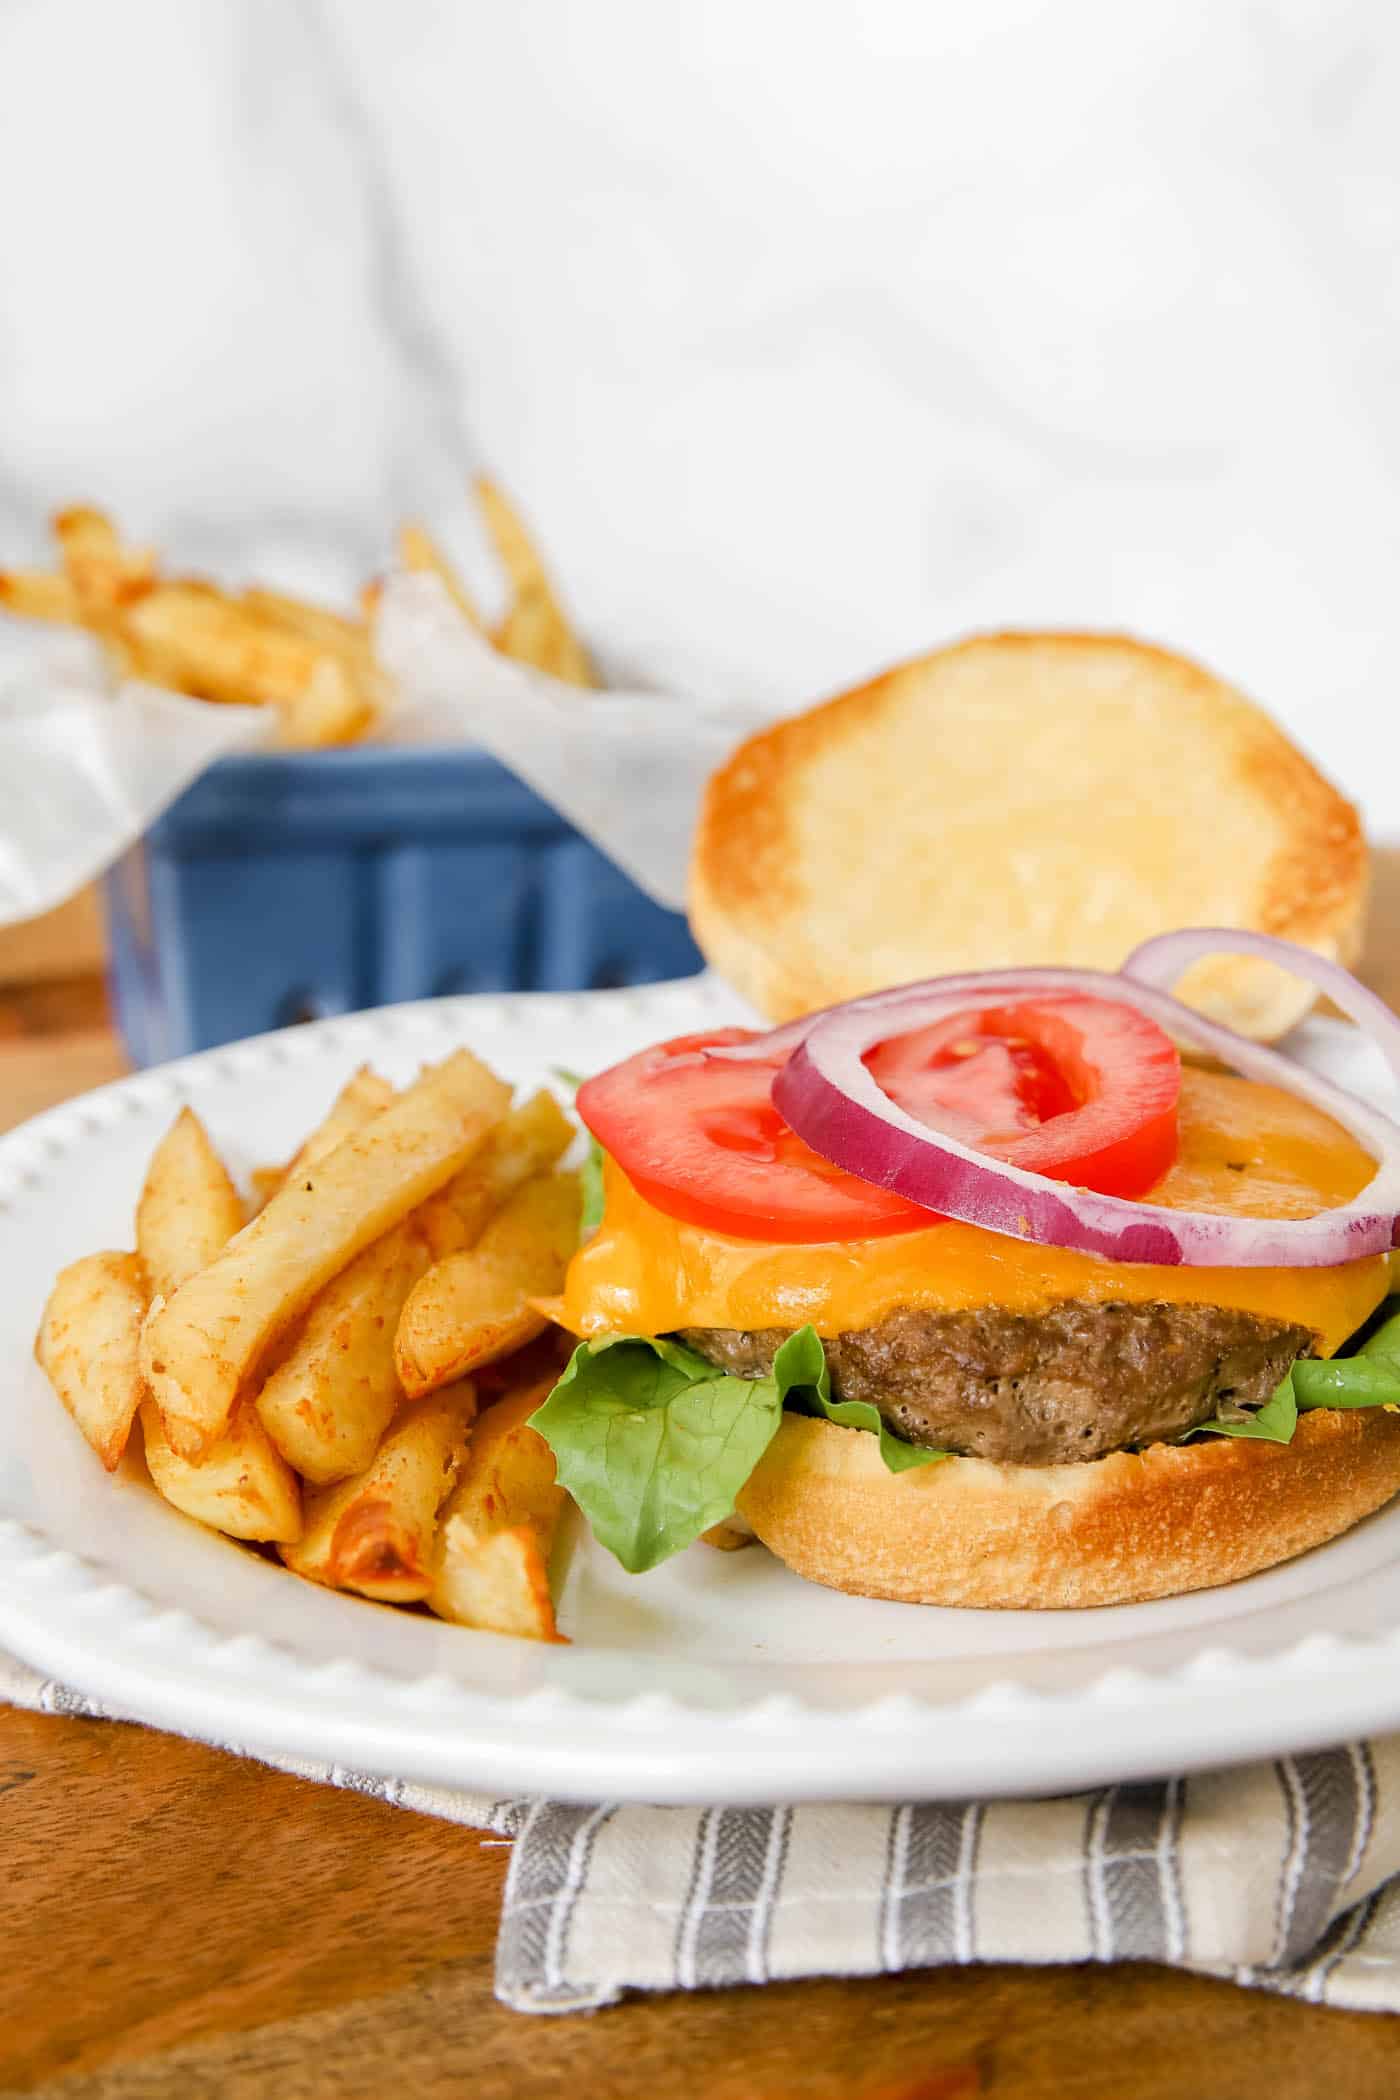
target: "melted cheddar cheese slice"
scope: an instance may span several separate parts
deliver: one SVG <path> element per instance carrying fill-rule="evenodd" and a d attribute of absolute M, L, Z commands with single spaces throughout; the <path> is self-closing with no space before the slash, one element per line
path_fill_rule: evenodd
<path fill-rule="evenodd" d="M 1310 1327 L 1320 1354 L 1332 1354 L 1378 1305 L 1389 1285 L 1390 1259 L 1383 1255 L 1328 1269 L 1200 1268 L 1115 1263 L 1096 1256 L 1028 1243 L 949 1220 L 902 1235 L 849 1242 L 797 1245 L 759 1242 L 723 1235 L 665 1216 L 642 1198 L 612 1161 L 606 1162 L 606 1211 L 599 1231 L 573 1259 L 555 1316 L 579 1336 L 624 1332 L 654 1335 L 689 1326 L 795 1329 L 810 1322 L 823 1337 L 866 1328 L 900 1308 L 948 1312 L 990 1305 L 1030 1314 L 1063 1300 L 1214 1304 Z M 1238 1216 L 1303 1218 L 1347 1201 L 1372 1178 L 1373 1160 L 1335 1121 L 1286 1092 L 1228 1075 L 1188 1068 L 1183 1071 L 1177 1163 L 1145 1200 L 1156 1205 Z"/>

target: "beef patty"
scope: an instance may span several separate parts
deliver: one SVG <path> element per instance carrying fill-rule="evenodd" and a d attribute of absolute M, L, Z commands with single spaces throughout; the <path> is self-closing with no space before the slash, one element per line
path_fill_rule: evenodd
<path fill-rule="evenodd" d="M 1206 1304 L 1063 1302 L 1027 1316 L 992 1307 L 945 1314 L 900 1309 L 869 1329 L 843 1333 L 823 1343 L 836 1397 L 872 1402 L 899 1435 L 913 1443 L 999 1462 L 1038 1465 L 1095 1460 L 1113 1450 L 1177 1438 L 1201 1422 L 1267 1400 L 1299 1354 L 1311 1353 L 1308 1329 Z M 682 1329 L 678 1339 L 718 1366 L 745 1377 L 767 1374 L 785 1330 Z"/>

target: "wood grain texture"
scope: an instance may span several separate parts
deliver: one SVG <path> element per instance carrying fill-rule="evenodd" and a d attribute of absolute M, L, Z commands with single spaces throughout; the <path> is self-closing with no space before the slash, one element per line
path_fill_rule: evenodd
<path fill-rule="evenodd" d="M 530 2019 L 503 2011 L 491 1997 L 494 1926 L 508 1852 L 468 1832 L 137 1728 L 9 1712 L 0 1717 L 0 1765 L 9 1903 L 0 1981 L 0 2090 L 74 2100 L 264 2100 L 376 2100 L 392 2092 L 432 2099 L 469 2092 L 478 2100 L 585 2093 L 593 2100 L 685 2093 L 710 2099 L 925 2100 L 987 2094 L 1023 2100 L 1197 2100 L 1218 2094 L 1314 2100 L 1325 2065 L 1328 2100 L 1377 2100 L 1393 2093 L 1400 2037 L 1388 2019 L 1335 2014 L 1150 1969 L 1035 1971 L 999 1968 L 637 2000 L 593 2016 Z"/>
<path fill-rule="evenodd" d="M 89 885 L 60 906 L 34 919 L 0 929 L 0 985 L 13 986 L 100 972 L 105 961 L 106 943 L 102 898 L 97 886 Z"/>
<path fill-rule="evenodd" d="M 1400 2024 L 1379 2016 L 1336 2014 L 1153 1969 L 949 1970 L 858 1982 L 837 1980 L 628 2002 L 597 2015 L 530 2019 L 503 2011 L 490 1995 L 496 1923 L 508 1852 L 480 1834 L 405 1814 L 369 1797 L 318 1787 L 192 1744 L 118 1725 L 0 1711 L 0 1849 L 6 1892 L 0 1941 L 0 2093 L 78 2100 L 380 2100 L 384 2094 L 481 2100 L 664 2100 L 672 2094 L 710 2100 L 1192 2100 L 1389 2100 L 1400 2086 Z M 0 994 L 0 1128 L 123 1070 L 120 1048 L 101 1022 L 100 992 L 90 984 Z M 1394 1003 L 1400 1002 L 1400 851 L 1380 855 L 1365 976 Z"/>

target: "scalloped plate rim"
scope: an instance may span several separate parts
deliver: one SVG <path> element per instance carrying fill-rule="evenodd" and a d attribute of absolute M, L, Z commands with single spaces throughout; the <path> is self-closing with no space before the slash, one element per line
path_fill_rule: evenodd
<path fill-rule="evenodd" d="M 250 1628 L 225 1634 L 175 1597 L 149 1597 L 62 1537 L 16 1513 L 0 1520 L 0 1638 L 31 1665 L 140 1720 L 275 1755 L 348 1764 L 404 1778 L 485 1790 L 660 1800 L 750 1800 L 1044 1791 L 1214 1764 L 1315 1746 L 1339 1735 L 1400 1725 L 1399 1627 L 1364 1635 L 1315 1627 L 1261 1656 L 1231 1646 L 1229 1621 L 1207 1621 L 1184 1662 L 1138 1668 L 1121 1640 L 1104 1647 L 1102 1669 L 1088 1682 L 1056 1689 L 1022 1683 L 990 1657 L 983 1683 L 944 1699 L 919 1686 L 880 1690 L 862 1704 L 823 1704 L 784 1680 L 817 1665 L 788 1664 L 780 1685 L 728 1706 L 656 1689 L 626 1692 L 539 1680 L 510 1696 L 432 1673 L 401 1675 L 329 1652 L 316 1664 Z M 660 1033 L 739 1010 L 723 989 L 704 977 L 620 992 L 486 994 L 379 1009 L 253 1039 L 148 1070 L 57 1106 L 0 1139 L 0 1234 L 24 1214 L 26 1198 L 76 1145 L 156 1107 L 283 1069 L 307 1072 L 347 1055 L 411 1047 L 419 1037 L 472 1041 L 472 1028 L 565 1033 L 585 1015 Z M 1009 1715 L 1035 1720 L 1032 1732 L 1006 1726 Z M 730 1673 L 748 1689 L 753 1665 Z"/>

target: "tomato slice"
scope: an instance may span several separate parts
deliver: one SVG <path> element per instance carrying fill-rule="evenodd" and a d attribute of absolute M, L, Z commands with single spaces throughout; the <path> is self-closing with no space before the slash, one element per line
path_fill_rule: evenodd
<path fill-rule="evenodd" d="M 1137 1197 L 1162 1177 L 1175 1159 L 1179 1057 L 1168 1036 L 1136 1009 L 1075 994 L 969 1013 L 883 1042 L 867 1055 L 867 1066 L 890 1098 L 933 1127 L 950 1111 L 976 1131 L 978 1148 L 1026 1169 L 1107 1193 Z M 771 1102 L 771 1085 L 786 1056 L 737 1063 L 708 1054 L 719 1047 L 758 1040 L 754 1031 L 731 1029 L 676 1039 L 641 1053 L 584 1083 L 577 1096 L 581 1119 L 645 1198 L 664 1213 L 742 1238 L 792 1243 L 849 1240 L 927 1229 L 935 1214 L 829 1164 L 797 1138 Z"/>

